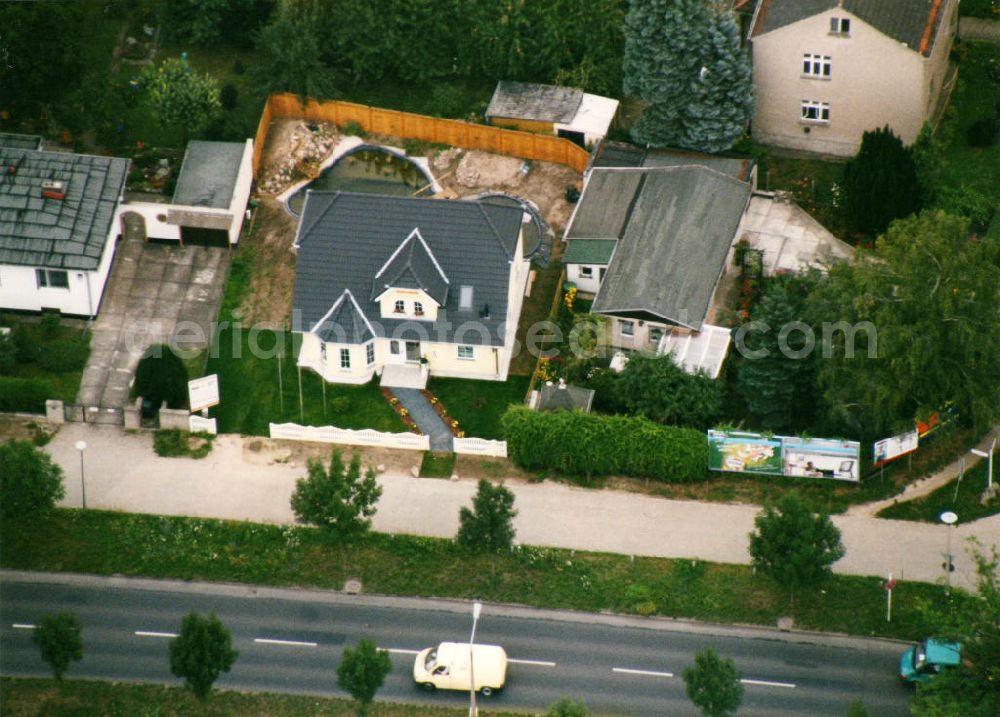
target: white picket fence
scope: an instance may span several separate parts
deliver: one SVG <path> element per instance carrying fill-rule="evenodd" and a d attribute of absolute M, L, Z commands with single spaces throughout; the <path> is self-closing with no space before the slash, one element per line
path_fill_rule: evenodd
<path fill-rule="evenodd" d="M 327 426 L 320 427 L 304 426 L 292 423 L 277 424 L 269 423 L 271 438 L 367 446 L 408 449 L 425 451 L 430 449 L 429 436 L 410 433 L 398 433 L 382 432 L 371 429 L 353 430 Z"/>
<path fill-rule="evenodd" d="M 454 438 L 454 452 L 458 454 L 484 455 L 489 456 L 507 458 L 507 445 L 505 441 L 490 440 L 472 437 L 468 438 Z"/>

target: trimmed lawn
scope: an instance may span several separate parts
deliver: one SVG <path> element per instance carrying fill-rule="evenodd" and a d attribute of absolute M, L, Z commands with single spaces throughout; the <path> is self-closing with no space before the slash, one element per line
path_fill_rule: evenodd
<path fill-rule="evenodd" d="M 75 403 L 82 377 L 83 368 L 71 371 L 55 372 L 45 369 L 36 362 L 29 363 L 17 361 L 10 376 L 18 378 L 36 379 L 48 382 L 54 394 L 49 398 L 61 400 L 67 403 Z M 0 325 L 13 329 L 20 327 L 30 339 L 31 344 L 38 347 L 39 354 L 47 350 L 46 346 L 52 342 L 66 340 L 74 341 L 82 339 L 89 347 L 90 335 L 82 330 L 62 324 L 50 330 L 46 329 L 38 320 L 33 321 L 11 314 L 0 315 Z"/>
<path fill-rule="evenodd" d="M 897 589 L 893 623 L 886 624 L 881 579 L 834 575 L 821 589 L 800 592 L 791 607 L 788 592 L 745 566 L 627 556 L 520 546 L 511 554 L 477 557 L 456 549 L 452 540 L 372 533 L 345 552 L 315 528 L 59 508 L 44 516 L 4 520 L 0 527 L 0 565 L 6 569 L 52 571 L 339 589 L 348 576 L 358 577 L 372 594 L 477 599 L 550 608 L 665 615 L 711 621 L 774 625 L 779 616 L 790 614 L 801 628 L 915 639 L 926 630 L 918 607 L 921 601 L 938 603 L 945 600 L 943 586 L 901 581 Z M 970 599 L 962 590 L 952 590 L 952 600 Z"/>
<path fill-rule="evenodd" d="M 369 428 L 391 432 L 405 432 L 404 426 L 373 384 L 354 386 L 327 384 L 324 397 L 323 381 L 312 370 L 301 370 L 302 409 L 300 413 L 298 373 L 295 363 L 298 341 L 288 332 L 245 330 L 228 327 L 221 330 L 213 343 L 213 355 L 209 357 L 205 374 L 218 373 L 221 403 L 211 411 L 218 419 L 219 432 L 255 435 L 269 435 L 269 422 L 292 422 L 314 426 L 329 425 L 353 429 Z"/>
<path fill-rule="evenodd" d="M 881 511 L 878 516 L 883 518 L 940 523 L 939 517 L 943 511 L 953 511 L 958 515 L 960 524 L 970 522 L 980 518 L 1000 513 L 1000 500 L 995 500 L 985 507 L 980 502 L 980 497 L 986 486 L 987 461 L 983 460 L 973 470 L 966 472 L 961 481 L 956 478 L 923 498 L 899 503 Z M 994 471 L 994 481 L 1000 479 L 1000 475 Z"/>
<path fill-rule="evenodd" d="M 427 450 L 423 455 L 420 471 L 420 477 L 431 477 L 446 478 L 451 476 L 453 472 L 456 458 L 456 454 L 452 453 L 435 453 Z"/>
<path fill-rule="evenodd" d="M 501 439 L 500 418 L 511 403 L 520 404 L 524 402 L 530 378 L 526 376 L 510 376 L 506 382 L 471 380 L 444 378 L 432 378 L 428 384 L 428 389 L 441 400 L 449 415 L 458 420 L 467 437 L 475 437 L 489 439 Z"/>

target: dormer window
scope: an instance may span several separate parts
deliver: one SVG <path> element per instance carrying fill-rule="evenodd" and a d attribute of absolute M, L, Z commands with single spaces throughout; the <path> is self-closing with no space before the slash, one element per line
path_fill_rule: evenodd
<path fill-rule="evenodd" d="M 459 305 L 460 310 L 472 310 L 473 306 L 473 287 L 471 286 L 464 285 L 460 287 Z"/>
<path fill-rule="evenodd" d="M 396 300 L 394 306 L 394 313 L 405 313 L 405 302 L 402 300 Z"/>
<path fill-rule="evenodd" d="M 831 34 L 844 35 L 850 35 L 850 18 L 844 18 L 832 17 L 830 20 L 830 30 Z"/>
<path fill-rule="evenodd" d="M 423 303 L 419 302 L 414 302 L 414 314 L 417 316 L 422 316 L 424 313 Z"/>

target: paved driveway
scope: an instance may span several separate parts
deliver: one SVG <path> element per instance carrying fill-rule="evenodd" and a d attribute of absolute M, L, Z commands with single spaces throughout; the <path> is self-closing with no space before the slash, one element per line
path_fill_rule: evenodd
<path fill-rule="evenodd" d="M 137 237 L 126 237 L 118 247 L 97 320 L 92 327 L 91 354 L 81 382 L 77 403 L 90 406 L 119 407 L 127 403 L 129 387 L 137 364 L 146 348 L 155 343 L 171 343 L 183 348 L 207 348 L 210 343 L 212 324 L 216 317 L 230 262 L 230 250 L 221 248 L 149 243 Z"/>

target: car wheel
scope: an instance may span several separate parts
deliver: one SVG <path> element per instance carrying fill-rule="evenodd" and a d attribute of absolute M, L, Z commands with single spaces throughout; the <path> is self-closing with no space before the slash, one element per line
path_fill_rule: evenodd
<path fill-rule="evenodd" d="M 493 690 L 492 688 L 488 686 L 484 686 L 480 691 L 482 695 L 488 697 L 493 694 Z"/>
<path fill-rule="evenodd" d="M 434 684 L 427 682 L 419 684 L 424 691 L 429 692 L 434 692 L 436 688 Z"/>

